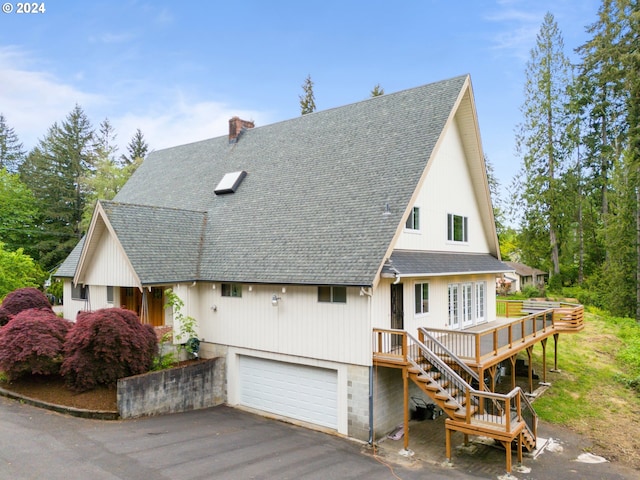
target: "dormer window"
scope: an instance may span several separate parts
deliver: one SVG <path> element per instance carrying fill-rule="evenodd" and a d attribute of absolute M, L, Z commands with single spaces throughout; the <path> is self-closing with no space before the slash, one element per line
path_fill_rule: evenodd
<path fill-rule="evenodd" d="M 448 214 L 447 219 L 447 237 L 448 241 L 455 242 L 468 242 L 468 217 L 452 214 Z"/>
<path fill-rule="evenodd" d="M 419 230 L 420 228 L 419 217 L 419 207 L 413 207 L 406 222 L 405 227 L 408 230 Z"/>

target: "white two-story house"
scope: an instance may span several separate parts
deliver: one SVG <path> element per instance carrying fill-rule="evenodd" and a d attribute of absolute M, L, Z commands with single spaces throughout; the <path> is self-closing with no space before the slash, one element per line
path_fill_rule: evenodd
<path fill-rule="evenodd" d="M 511 269 L 501 262 L 470 76 L 462 76 L 261 127 L 237 118 L 231 118 L 229 135 L 152 152 L 113 201 L 98 202 L 88 233 L 56 274 L 65 280 L 64 316 L 73 320 L 79 310 L 121 306 L 137 311 L 144 322 L 160 325 L 171 324 L 171 313 L 164 310 L 163 290 L 170 288 L 185 302 L 183 313 L 197 319 L 202 356 L 226 358 L 227 403 L 366 440 L 374 428 L 382 434 L 402 420 L 402 378 L 390 369 L 375 371 L 372 359 L 372 331 L 376 328 L 415 330 L 421 326 L 457 330 L 496 320 L 495 279 Z"/>

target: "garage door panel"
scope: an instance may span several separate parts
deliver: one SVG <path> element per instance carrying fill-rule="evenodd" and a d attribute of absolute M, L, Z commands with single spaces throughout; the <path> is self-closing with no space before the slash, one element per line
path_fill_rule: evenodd
<path fill-rule="evenodd" d="M 282 362 L 246 356 L 239 356 L 240 388 L 240 403 L 246 406 L 304 421 L 337 429 L 337 372 L 334 370 Z"/>

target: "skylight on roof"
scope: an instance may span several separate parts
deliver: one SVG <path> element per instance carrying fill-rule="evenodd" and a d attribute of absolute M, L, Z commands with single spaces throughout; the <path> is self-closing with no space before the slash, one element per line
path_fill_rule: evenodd
<path fill-rule="evenodd" d="M 231 193 L 235 193 L 238 187 L 246 175 L 246 171 L 239 171 L 225 174 L 214 190 L 215 195 L 219 195 Z"/>

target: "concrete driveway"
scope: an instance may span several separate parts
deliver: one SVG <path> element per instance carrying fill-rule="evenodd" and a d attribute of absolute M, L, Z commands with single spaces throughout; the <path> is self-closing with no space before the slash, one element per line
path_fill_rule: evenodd
<path fill-rule="evenodd" d="M 457 452 L 453 468 L 444 467 L 440 462 L 407 460 L 397 454 L 402 442 L 384 442 L 375 458 L 367 447 L 352 441 L 261 417 L 224 406 L 191 412 L 123 421 L 88 420 L 59 414 L 0 397 L 0 479 L 23 480 L 108 480 L 289 479 L 376 479 L 412 480 L 417 479 L 444 480 L 490 478 L 511 478 L 535 480 L 572 478 L 579 479 L 637 479 L 638 472 L 613 464 L 587 464 L 574 461 L 577 455 L 588 448 L 583 439 L 556 428 L 552 432 L 546 427 L 543 433 L 559 440 L 564 449 L 554 449 L 524 461 L 529 468 L 504 477 L 504 452 L 474 447 L 474 453 Z M 439 441 L 432 452 L 422 452 L 435 461 L 445 447 Z M 418 443 L 420 434 L 416 426 L 414 437 Z"/>

